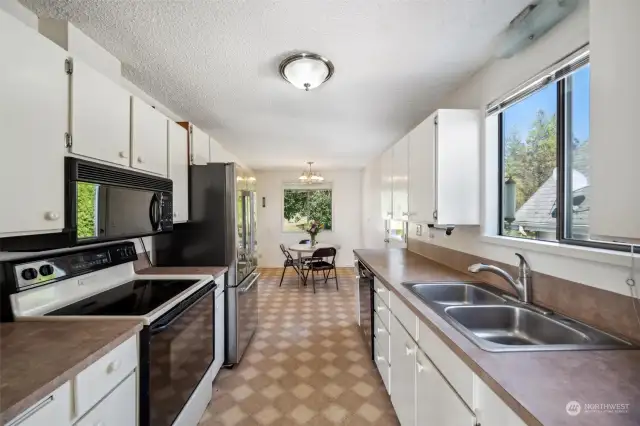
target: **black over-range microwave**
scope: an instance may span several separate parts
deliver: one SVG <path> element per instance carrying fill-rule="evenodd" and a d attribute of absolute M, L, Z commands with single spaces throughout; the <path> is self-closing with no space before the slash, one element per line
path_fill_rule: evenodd
<path fill-rule="evenodd" d="M 0 249 L 7 251 L 44 250 L 125 239 L 151 235 L 173 230 L 172 180 L 154 176 L 134 171 L 82 160 L 68 156 L 65 160 L 65 227 L 62 233 L 14 237 L 0 239 Z"/>

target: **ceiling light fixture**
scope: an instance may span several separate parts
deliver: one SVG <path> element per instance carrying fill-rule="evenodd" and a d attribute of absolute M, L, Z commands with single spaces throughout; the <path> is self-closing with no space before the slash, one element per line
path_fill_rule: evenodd
<path fill-rule="evenodd" d="M 314 183 L 320 183 L 324 181 L 324 177 L 322 177 L 319 173 L 313 172 L 312 172 L 311 168 L 313 163 L 315 162 L 306 162 L 309 166 L 309 170 L 307 171 L 303 171 L 299 178 L 298 178 L 302 184 L 303 183 L 313 184 Z"/>
<path fill-rule="evenodd" d="M 331 61 L 319 55 L 312 53 L 305 52 L 295 54 L 288 57 L 282 61 L 279 67 L 280 74 L 282 78 L 290 83 L 295 87 L 303 90 L 308 91 L 317 87 L 331 78 L 334 73 L 334 67 Z"/>

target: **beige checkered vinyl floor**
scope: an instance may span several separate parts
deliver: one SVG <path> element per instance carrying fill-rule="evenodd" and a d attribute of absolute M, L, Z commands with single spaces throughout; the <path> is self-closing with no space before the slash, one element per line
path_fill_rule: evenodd
<path fill-rule="evenodd" d="M 339 269 L 339 292 L 335 287 L 335 280 L 325 284 L 318 281 L 314 295 L 310 286 L 298 288 L 296 274 L 285 275 L 282 287 L 278 287 L 281 269 L 262 270 L 259 301 L 260 325 L 240 364 L 231 370 L 222 370 L 214 382 L 213 399 L 200 422 L 200 426 L 301 425 L 326 426 L 337 425 L 363 425 L 392 426 L 399 425 L 387 394 L 354 321 L 354 278 L 352 269 Z"/>

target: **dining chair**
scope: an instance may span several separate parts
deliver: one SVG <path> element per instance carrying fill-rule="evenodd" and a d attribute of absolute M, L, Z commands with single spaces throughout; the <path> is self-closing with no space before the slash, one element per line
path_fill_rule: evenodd
<path fill-rule="evenodd" d="M 337 251 L 334 247 L 328 247 L 326 248 L 320 248 L 314 251 L 311 257 L 311 262 L 307 264 L 307 271 L 305 277 L 305 283 L 310 271 L 312 275 L 312 281 L 313 291 L 315 294 L 315 273 L 322 271 L 325 284 L 331 276 L 331 270 L 334 274 L 333 277 L 336 283 L 336 290 L 340 289 L 339 288 L 337 276 L 337 271 L 335 263 L 335 259 Z M 326 262 L 325 258 L 331 260 Z"/>
<path fill-rule="evenodd" d="M 279 287 L 281 287 L 286 270 L 288 267 L 292 267 L 298 275 L 302 277 L 306 282 L 306 278 L 302 272 L 304 263 L 299 263 L 298 259 L 294 259 L 291 255 L 289 251 L 285 248 L 284 244 L 279 244 L 280 248 L 285 257 L 285 259 L 283 267 L 283 271 L 280 282 Z"/>

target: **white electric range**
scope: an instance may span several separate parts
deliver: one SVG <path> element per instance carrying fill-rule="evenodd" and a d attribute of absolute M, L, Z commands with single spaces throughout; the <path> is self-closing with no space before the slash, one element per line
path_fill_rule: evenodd
<path fill-rule="evenodd" d="M 211 275 L 136 275 L 133 264 L 137 257 L 134 244 L 130 242 L 116 244 L 55 255 L 42 256 L 11 262 L 5 265 L 4 293 L 9 289 L 9 302 L 16 321 L 90 319 L 94 320 L 139 319 L 144 325 L 139 341 L 139 426 L 196 426 L 211 398 L 212 366 L 214 355 L 214 293 L 216 286 Z"/>

